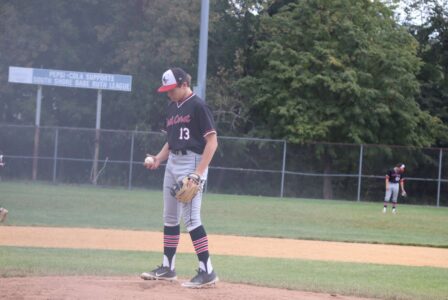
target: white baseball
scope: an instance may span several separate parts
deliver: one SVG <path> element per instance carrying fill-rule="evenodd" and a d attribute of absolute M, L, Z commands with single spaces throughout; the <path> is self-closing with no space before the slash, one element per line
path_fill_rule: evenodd
<path fill-rule="evenodd" d="M 145 161 L 145 165 L 146 164 L 152 165 L 154 162 L 154 158 L 150 156 L 148 156 L 147 158 L 146 156 L 144 163 Z"/>

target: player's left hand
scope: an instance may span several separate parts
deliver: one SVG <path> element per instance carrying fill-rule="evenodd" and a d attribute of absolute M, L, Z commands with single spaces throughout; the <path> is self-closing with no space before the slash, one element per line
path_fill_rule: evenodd
<path fill-rule="evenodd" d="M 201 189 L 201 178 L 198 174 L 194 173 L 190 173 L 190 174 L 174 185 L 171 189 L 171 195 L 175 197 L 179 201 L 183 203 L 188 203 L 192 201 L 192 200 Z"/>
<path fill-rule="evenodd" d="M 406 191 L 402 191 L 402 194 L 401 192 L 402 197 L 406 197 L 407 195 Z"/>

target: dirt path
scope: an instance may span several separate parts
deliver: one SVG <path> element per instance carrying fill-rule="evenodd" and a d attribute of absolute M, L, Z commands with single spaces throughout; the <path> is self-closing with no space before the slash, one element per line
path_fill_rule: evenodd
<path fill-rule="evenodd" d="M 210 247 L 213 254 L 226 255 L 301 259 L 352 262 L 402 265 L 413 266 L 424 266 L 448 268 L 448 249 L 421 247 L 368 244 L 331 242 L 270 238 L 261 238 L 219 235 L 209 235 Z M 26 227 L 0 226 L 0 245 L 58 248 L 77 248 L 146 251 L 163 251 L 162 244 L 163 237 L 161 232 L 75 228 Z M 182 234 L 178 250 L 181 253 L 195 253 L 188 234 Z"/>
<path fill-rule="evenodd" d="M 211 299 L 224 299 L 228 300 L 251 299 L 261 300 L 276 299 L 332 300 L 358 300 L 362 298 L 260 287 L 221 282 L 214 288 L 199 290 L 183 289 L 178 282 L 173 283 L 146 281 L 133 277 L 109 277 L 75 276 L 57 277 L 0 278 L 0 285 L 2 289 L 2 299 L 149 299 L 190 299 L 194 300 Z M 337 261 L 435 267 L 448 268 L 448 249 L 385 245 L 379 245 L 265 238 L 261 238 L 215 235 L 209 235 L 210 247 L 213 254 L 228 255 Z M 143 251 L 162 251 L 162 232 L 75 228 L 26 227 L 0 226 L 0 246 L 20 246 L 56 248 L 103 249 Z M 182 253 L 195 253 L 188 234 L 182 234 L 178 251 Z"/>

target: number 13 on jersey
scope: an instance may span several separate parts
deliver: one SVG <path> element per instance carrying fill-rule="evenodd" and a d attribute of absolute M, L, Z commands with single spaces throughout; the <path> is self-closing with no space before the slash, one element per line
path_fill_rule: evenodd
<path fill-rule="evenodd" d="M 185 128 L 181 127 L 180 130 L 179 140 L 189 140 L 190 136 L 190 132 L 188 128 Z"/>

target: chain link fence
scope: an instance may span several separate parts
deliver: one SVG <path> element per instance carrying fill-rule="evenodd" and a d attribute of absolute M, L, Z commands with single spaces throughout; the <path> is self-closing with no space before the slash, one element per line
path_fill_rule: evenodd
<path fill-rule="evenodd" d="M 448 165 L 447 148 L 418 148 L 384 145 L 364 145 L 324 143 L 290 144 L 283 140 L 227 137 L 218 137 L 219 146 L 210 167 L 207 191 L 215 193 L 230 194 L 364 201 L 383 201 L 386 171 L 400 161 L 406 164 L 406 187 L 409 197 L 399 199 L 399 203 L 406 203 L 437 206 L 448 206 Z M 164 133 L 154 132 L 111 130 L 100 130 L 81 128 L 21 126 L 15 125 L 0 125 L 0 149 L 3 153 L 6 165 L 1 171 L 2 180 L 31 180 L 48 181 L 53 183 L 94 184 L 101 186 L 120 186 L 130 188 L 140 188 L 161 189 L 163 179 L 164 165 L 156 171 L 148 171 L 142 166 L 146 153 L 156 154 L 165 143 Z M 95 156 L 96 149 L 99 155 Z"/>

